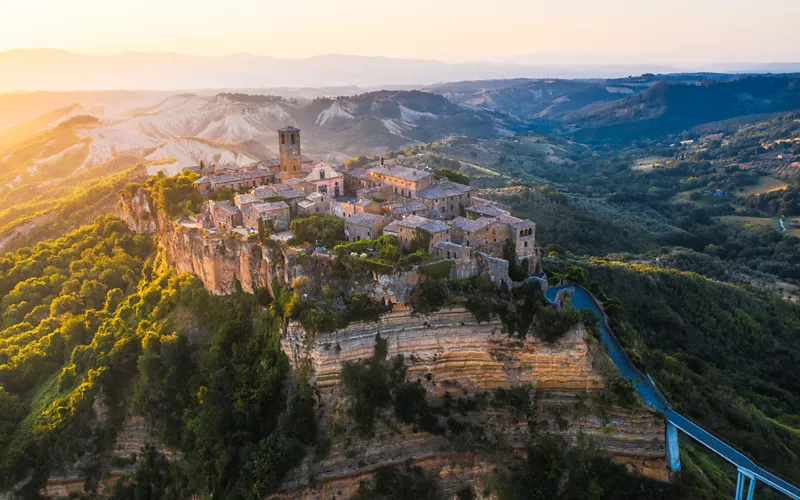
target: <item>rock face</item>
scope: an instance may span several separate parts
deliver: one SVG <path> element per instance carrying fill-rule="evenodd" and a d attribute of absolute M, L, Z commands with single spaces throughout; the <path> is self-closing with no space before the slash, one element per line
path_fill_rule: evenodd
<path fill-rule="evenodd" d="M 546 344 L 536 339 L 518 340 L 503 333 L 499 322 L 478 324 L 467 310 L 450 308 L 428 316 L 416 316 L 401 312 L 388 314 L 375 324 L 356 324 L 332 334 L 310 339 L 298 325 L 289 326 L 282 347 L 297 366 L 311 364 L 324 407 L 318 423 L 319 429 L 329 429 L 343 421 L 346 405 L 338 375 L 344 361 L 367 358 L 373 354 L 377 334 L 388 341 L 388 356 L 403 355 L 408 369 L 408 379 L 421 381 L 430 401 L 442 401 L 446 392 L 450 398 L 474 396 L 501 388 L 530 386 L 533 404 L 529 414 L 523 417 L 510 409 L 493 407 L 467 413 L 463 418 L 465 424 L 481 432 L 506 450 L 522 451 L 532 432 L 559 434 L 571 443 L 588 441 L 634 471 L 663 481 L 669 478 L 665 455 L 665 426 L 663 420 L 643 406 L 627 409 L 612 405 L 599 412 L 593 402 L 604 391 L 614 367 L 581 325 L 575 327 L 556 343 Z M 487 450 L 473 447 L 464 436 L 427 434 L 392 420 L 388 412 L 377 422 L 375 435 L 368 439 L 348 430 L 346 440 L 332 436 L 330 450 L 324 458 L 309 458 L 291 474 L 277 498 L 345 498 L 357 489 L 359 481 L 368 477 L 380 466 L 402 464 L 409 459 L 439 475 L 445 487 L 454 487 L 491 472 Z M 314 478 L 314 487 L 308 485 L 310 476 Z"/>
<path fill-rule="evenodd" d="M 247 293 L 263 287 L 271 288 L 273 279 L 289 283 L 297 274 L 299 269 L 297 252 L 290 250 L 283 251 L 277 246 L 265 246 L 256 241 L 248 241 L 237 233 L 229 232 L 209 233 L 198 227 L 188 227 L 171 220 L 160 212 L 156 216 L 146 193 L 140 188 L 132 197 L 121 197 L 118 207 L 119 214 L 132 230 L 139 232 L 155 232 L 168 264 L 179 273 L 189 273 L 198 277 L 209 292 L 216 294 L 228 294 L 234 292 L 236 280 Z"/>
<path fill-rule="evenodd" d="M 131 230 L 141 233 L 156 232 L 156 223 L 152 207 L 146 194 L 142 188 L 138 188 L 132 197 L 120 196 L 117 207 L 118 216 L 126 221 Z"/>
<path fill-rule="evenodd" d="M 183 227 L 166 220 L 160 215 L 158 224 L 159 242 L 164 251 L 167 262 L 179 273 L 189 273 L 198 277 L 209 292 L 216 294 L 228 294 L 234 292 L 237 279 L 245 291 L 250 292 L 263 287 L 270 287 L 274 278 L 289 283 L 292 277 L 296 254 L 285 255 L 278 249 L 264 247 L 258 242 L 243 241 L 234 234 L 204 235 L 201 229 Z"/>

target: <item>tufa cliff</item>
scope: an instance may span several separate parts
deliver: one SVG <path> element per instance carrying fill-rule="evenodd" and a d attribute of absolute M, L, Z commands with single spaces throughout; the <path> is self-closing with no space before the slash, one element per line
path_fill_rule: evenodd
<path fill-rule="evenodd" d="M 290 325 L 283 341 L 283 349 L 299 369 L 311 369 L 321 400 L 318 427 L 329 436 L 330 448 L 309 458 L 285 480 L 282 491 L 274 498 L 345 498 L 357 490 L 359 481 L 368 478 L 378 467 L 404 464 L 408 459 L 437 475 L 445 488 L 454 489 L 460 484 L 477 482 L 512 453 L 522 453 L 527 442 L 536 434 L 558 434 L 571 443 L 589 443 L 640 474 L 663 480 L 669 479 L 665 453 L 665 428 L 663 420 L 639 403 L 630 408 L 600 402 L 615 368 L 581 324 L 574 327 L 559 341 L 550 345 L 536 339 L 518 340 L 502 332 L 500 322 L 478 324 L 467 310 L 453 308 L 423 317 L 394 312 L 371 324 L 355 324 L 334 333 L 313 338 L 297 325 Z M 458 433 L 449 427 L 444 435 L 433 435 L 397 421 L 387 412 L 378 419 L 373 437 L 364 437 L 348 424 L 346 397 L 338 379 L 343 362 L 371 357 L 377 333 L 388 342 L 388 356 L 404 355 L 409 381 L 421 381 L 431 404 L 457 398 L 468 400 L 489 400 L 497 389 L 529 388 L 531 405 L 523 410 L 494 405 L 454 415 L 467 431 Z"/>
<path fill-rule="evenodd" d="M 264 246 L 237 233 L 228 231 L 212 233 L 206 231 L 197 224 L 171 220 L 152 206 L 152 202 L 143 190 L 139 189 L 134 195 L 121 197 L 118 206 L 118 214 L 135 232 L 157 232 L 159 246 L 163 249 L 168 264 L 178 272 L 192 274 L 200 278 L 207 290 L 215 294 L 228 294 L 234 292 L 237 281 L 245 291 L 252 293 L 259 288 L 270 288 L 274 279 L 289 283 L 297 274 L 298 253 L 290 249 L 283 251 L 278 245 Z"/>

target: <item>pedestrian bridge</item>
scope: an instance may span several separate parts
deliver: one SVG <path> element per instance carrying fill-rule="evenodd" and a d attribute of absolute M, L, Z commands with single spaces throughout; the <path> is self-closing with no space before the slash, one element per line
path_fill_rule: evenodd
<path fill-rule="evenodd" d="M 602 341 L 608 348 L 608 355 L 619 370 L 621 376 L 632 382 L 636 390 L 646 403 L 664 414 L 667 425 L 667 459 L 673 472 L 680 470 L 680 464 L 677 431 L 682 432 L 734 465 L 738 472 L 735 500 L 753 499 L 757 480 L 767 485 L 795 500 L 800 500 L 800 488 L 768 471 L 740 452 L 697 424 L 676 412 L 654 384 L 652 380 L 636 368 L 611 330 L 605 315 L 592 295 L 579 284 L 548 288 L 547 299 L 552 302 L 556 301 L 561 290 L 572 290 L 571 304 L 577 309 L 590 309 L 600 321 L 598 325 Z"/>

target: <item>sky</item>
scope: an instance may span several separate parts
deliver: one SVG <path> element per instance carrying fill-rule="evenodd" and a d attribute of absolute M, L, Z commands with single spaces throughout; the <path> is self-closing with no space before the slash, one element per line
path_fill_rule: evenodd
<path fill-rule="evenodd" d="M 299 58 L 330 53 L 454 61 L 535 62 L 552 58 L 578 63 L 652 62 L 657 63 L 774 62 L 800 61 L 800 0 L 391 0 L 132 0 L 0 0 L 0 50 L 52 48 L 89 54 L 107 54 L 130 51 L 145 52 L 167 52 L 211 56 L 241 53 L 290 58 Z"/>

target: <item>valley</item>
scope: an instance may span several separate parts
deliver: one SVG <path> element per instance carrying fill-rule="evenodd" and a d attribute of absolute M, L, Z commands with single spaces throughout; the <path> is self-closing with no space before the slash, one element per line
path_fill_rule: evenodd
<path fill-rule="evenodd" d="M 522 498 L 533 490 L 543 498 L 580 498 L 589 486 L 622 498 L 729 498 L 736 487 L 736 469 L 680 438 L 680 473 L 669 458 L 666 420 L 627 384 L 603 347 L 596 319 L 567 297 L 559 309 L 547 301 L 561 282 L 580 284 L 597 297 L 632 365 L 647 375 L 676 409 L 795 484 L 800 480 L 800 389 L 793 368 L 800 360 L 800 194 L 800 86 L 795 76 L 678 74 L 604 79 L 518 79 L 451 82 L 400 90 L 343 89 L 338 97 L 319 89 L 275 89 L 276 95 L 230 89 L 175 93 L 83 94 L 40 93 L 0 119 L 0 167 L 0 488 L 20 496 L 130 498 L 138 487 L 155 488 L 165 498 L 378 498 L 387 485 L 404 484 L 420 498 Z M 758 497 L 779 498 L 760 482 Z"/>

